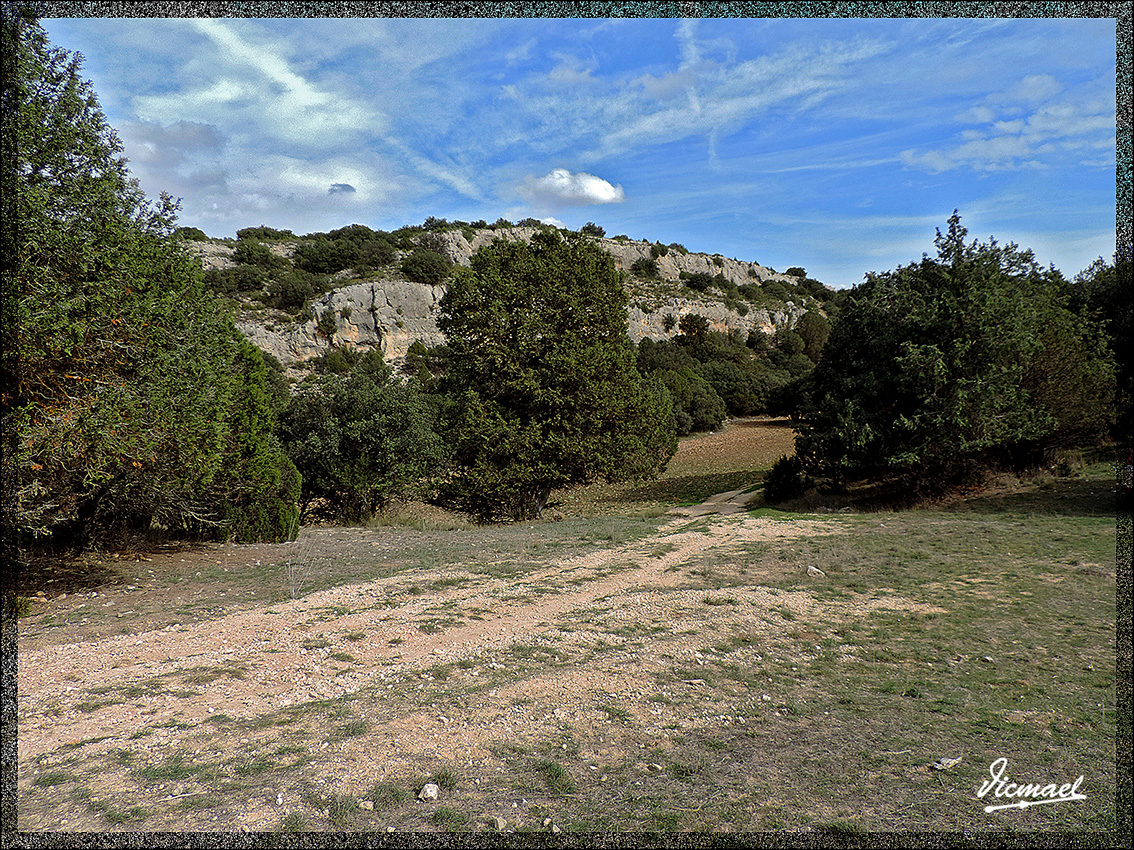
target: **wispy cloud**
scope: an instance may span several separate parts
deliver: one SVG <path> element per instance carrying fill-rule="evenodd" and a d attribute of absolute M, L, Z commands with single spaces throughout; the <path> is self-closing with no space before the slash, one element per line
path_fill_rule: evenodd
<path fill-rule="evenodd" d="M 1042 169 L 1052 167 L 1061 157 L 1080 154 L 1080 164 L 1093 160 L 1087 155 L 1104 148 L 1113 149 L 1116 135 L 1115 102 L 1112 95 L 1076 93 L 1060 98 L 1066 88 L 1051 75 L 1028 75 L 1004 90 L 987 95 L 984 102 L 956 115 L 957 122 L 970 125 L 955 135 L 956 144 L 926 150 L 906 149 L 899 154 L 906 167 L 937 173 L 963 168 L 986 172 L 1020 169 Z"/>
<path fill-rule="evenodd" d="M 252 136 L 259 133 L 284 142 L 318 148 L 335 146 L 363 131 L 380 132 L 388 122 L 379 111 L 340 92 L 326 91 L 293 69 L 282 42 L 261 37 L 253 40 L 240 34 L 233 23 L 212 19 L 191 19 L 191 26 L 210 41 L 214 49 L 210 57 L 215 64 L 208 76 L 202 76 L 197 86 L 135 98 L 135 107 L 142 118 L 158 123 L 167 123 L 173 119 L 187 119 L 209 123 L 223 122 L 241 127 L 243 135 Z"/>

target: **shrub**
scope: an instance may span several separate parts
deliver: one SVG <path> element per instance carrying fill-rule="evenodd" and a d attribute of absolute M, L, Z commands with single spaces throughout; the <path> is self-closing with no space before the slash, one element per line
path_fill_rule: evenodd
<path fill-rule="evenodd" d="M 579 232 L 583 235 L 600 238 L 605 236 L 605 229 L 594 222 L 588 222 L 581 227 Z"/>
<path fill-rule="evenodd" d="M 342 523 L 366 522 L 376 512 L 397 498 L 427 495 L 431 478 L 445 465 L 446 451 L 435 431 L 433 408 L 415 387 L 390 380 L 388 368 L 377 369 L 369 354 L 345 377 L 332 374 L 305 379 L 280 417 L 279 434 L 284 447 L 302 476 L 301 505 L 305 516 L 320 504 L 322 513 Z"/>
<path fill-rule="evenodd" d="M 403 261 L 401 267 L 402 272 L 411 280 L 421 283 L 430 284 L 438 284 L 445 280 L 450 274 L 452 269 L 452 263 L 438 252 L 425 248 L 417 247 Z"/>
<path fill-rule="evenodd" d="M 333 311 L 329 307 L 324 309 L 317 322 L 316 329 L 324 336 L 328 339 L 331 339 L 337 331 L 337 323 Z"/>
<path fill-rule="evenodd" d="M 264 226 L 245 228 L 237 231 L 236 235 L 238 240 L 262 241 L 280 241 L 291 240 L 295 238 L 294 233 L 290 230 L 279 230 Z"/>
<path fill-rule="evenodd" d="M 439 325 L 451 350 L 449 382 L 455 405 L 447 427 L 458 468 L 446 492 L 451 503 L 481 520 L 533 518 L 541 513 L 553 489 L 603 479 L 610 481 L 651 478 L 663 468 L 677 445 L 670 425 L 672 404 L 664 388 L 644 381 L 634 366 L 632 346 L 627 338 L 627 294 L 612 257 L 587 237 L 544 231 L 529 243 L 496 241 L 477 252 L 469 269 L 459 269 L 442 301 Z"/>
<path fill-rule="evenodd" d="M 266 270 L 272 270 L 289 268 L 291 264 L 288 260 L 275 254 L 266 246 L 248 239 L 240 239 L 237 244 L 234 256 L 235 263 L 258 266 Z"/>
<path fill-rule="evenodd" d="M 680 370 L 665 369 L 654 373 L 668 390 L 673 400 L 674 413 L 678 436 L 684 436 L 690 433 L 715 430 L 720 427 L 728 413 L 725 403 L 712 387 L 690 367 L 685 367 Z"/>
<path fill-rule="evenodd" d="M 209 241 L 209 237 L 201 229 L 194 227 L 177 227 L 173 233 L 173 237 L 188 241 L 202 242 Z"/>
<path fill-rule="evenodd" d="M 658 275 L 658 269 L 656 261 L 651 258 L 646 258 L 642 257 L 635 261 L 631 267 L 631 271 L 646 278 L 656 278 Z"/>
<path fill-rule="evenodd" d="M 306 306 L 307 302 L 315 293 L 312 276 L 299 270 L 283 275 L 270 283 L 268 288 L 268 292 L 271 304 L 279 309 L 291 312 L 299 310 Z"/>
<path fill-rule="evenodd" d="M 650 249 L 652 258 L 656 259 L 667 254 L 668 252 L 668 248 L 660 243 L 654 243 Z"/>
<path fill-rule="evenodd" d="M 766 502 L 770 504 L 777 504 L 798 498 L 806 492 L 807 487 L 803 475 L 803 466 L 797 457 L 784 455 L 780 457 L 773 465 L 764 479 L 764 497 Z"/>

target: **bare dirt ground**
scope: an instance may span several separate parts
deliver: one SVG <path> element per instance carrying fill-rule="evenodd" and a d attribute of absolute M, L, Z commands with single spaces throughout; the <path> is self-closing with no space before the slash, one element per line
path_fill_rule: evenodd
<path fill-rule="evenodd" d="M 760 615 L 776 606 L 822 617 L 822 607 L 804 593 L 782 593 L 763 587 L 731 588 L 727 606 L 706 605 L 704 591 L 690 588 L 681 566 L 700 561 L 708 550 L 726 554 L 738 542 L 777 542 L 838 531 L 820 522 L 721 517 L 735 510 L 736 493 L 662 524 L 653 535 L 529 570 L 522 579 L 477 577 L 456 567 L 412 577 L 439 590 L 416 594 L 404 590 L 405 576 L 337 587 L 293 600 L 244 607 L 222 616 L 95 640 L 57 643 L 48 631 L 21 634 L 19 665 L 21 829 L 105 829 L 103 814 L 42 793 L 61 787 L 36 781 L 51 764 L 87 764 L 90 775 L 79 797 L 119 796 L 117 811 L 145 808 L 145 829 L 273 829 L 305 783 L 361 800 L 376 782 L 401 780 L 408 790 L 431 763 L 466 767 L 486 758 L 495 740 L 526 749 L 534 739 L 553 737 L 566 719 L 577 737 L 603 742 L 601 732 L 622 714 L 611 702 L 630 703 L 651 690 L 656 671 L 697 663 L 706 630 L 723 634 L 770 629 Z M 183 784 L 131 787 L 140 766 L 167 764 L 172 756 L 212 763 L 244 746 L 253 761 L 279 743 L 278 734 L 251 733 L 248 725 L 276 727 L 288 713 L 326 712 L 328 702 L 346 699 L 360 710 L 343 713 L 361 731 L 329 743 L 323 735 L 297 735 L 301 770 L 241 805 L 193 812 L 171 805 L 195 794 Z M 305 541 L 306 557 L 343 554 L 344 535 L 355 548 L 371 545 L 388 530 L 339 529 Z M 121 608 L 130 604 L 126 590 L 63 599 L 57 605 Z M 475 697 L 467 702 L 438 701 L 429 686 L 418 703 L 413 692 L 440 680 Z M 382 709 L 399 708 L 379 726 L 368 704 L 396 689 Z M 579 659 L 567 669 L 529 670 L 531 660 Z M 647 646 L 616 637 L 610 630 L 657 635 Z M 501 817 L 517 816 L 505 792 Z M 659 706 L 654 725 L 675 718 Z M 609 753 L 593 752 L 596 769 Z"/>

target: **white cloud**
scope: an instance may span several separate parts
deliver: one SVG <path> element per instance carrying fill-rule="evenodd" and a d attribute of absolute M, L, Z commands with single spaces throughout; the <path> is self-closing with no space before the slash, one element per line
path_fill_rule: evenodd
<path fill-rule="evenodd" d="M 956 116 L 956 120 L 962 123 L 974 123 L 978 124 L 991 122 L 995 119 L 996 113 L 990 108 L 986 106 L 976 106 Z"/>
<path fill-rule="evenodd" d="M 541 224 L 550 225 L 559 228 L 565 228 L 566 224 L 560 220 L 554 217 L 549 216 L 540 219 Z"/>
<path fill-rule="evenodd" d="M 1063 89 L 1063 85 L 1049 75 L 1028 75 L 1001 96 L 1002 99 L 1012 101 L 1023 101 L 1031 103 L 1035 103 L 1046 100 L 1060 93 Z"/>
<path fill-rule="evenodd" d="M 530 58 L 533 49 L 536 45 L 537 41 L 534 37 L 522 44 L 505 53 L 505 59 L 508 65 L 513 65 L 526 60 Z"/>
<path fill-rule="evenodd" d="M 621 185 L 615 186 L 603 179 L 583 172 L 573 173 L 563 168 L 556 168 L 545 176 L 538 178 L 529 176 L 524 182 L 520 190 L 522 194 L 536 203 L 552 206 L 580 206 L 584 205 L 620 203 L 626 199 Z"/>

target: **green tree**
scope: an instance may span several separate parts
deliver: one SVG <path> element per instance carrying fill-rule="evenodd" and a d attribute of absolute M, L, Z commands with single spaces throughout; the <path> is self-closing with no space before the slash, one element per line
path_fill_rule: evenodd
<path fill-rule="evenodd" d="M 1057 271 L 1040 269 L 1030 252 L 996 242 L 967 244 L 958 214 L 953 213 L 947 234 L 937 234 L 938 257 L 878 275 L 870 275 L 843 307 L 812 377 L 812 398 L 797 440 L 797 451 L 806 471 L 838 480 L 893 473 L 915 486 L 935 488 L 978 466 L 1031 464 L 1053 447 L 1098 436 L 1113 413 L 1114 369 L 1097 330 L 1069 309 L 1070 287 Z"/>
<path fill-rule="evenodd" d="M 438 252 L 427 248 L 417 247 L 402 261 L 401 270 L 410 280 L 427 284 L 439 284 L 448 277 L 452 269 L 452 263 Z"/>
<path fill-rule="evenodd" d="M 1089 322 L 1098 324 L 1106 335 L 1116 363 L 1117 392 L 1115 422 L 1112 431 L 1113 437 L 1129 450 L 1134 433 L 1134 298 L 1130 297 L 1134 271 L 1131 247 L 1126 244 L 1115 254 L 1112 262 L 1108 263 L 1099 258 L 1075 278 L 1072 307 Z"/>
<path fill-rule="evenodd" d="M 814 363 L 818 363 L 821 355 L 822 350 L 830 333 L 830 323 L 827 318 L 814 309 L 806 312 L 797 322 L 794 329 L 803 343 L 802 352 Z"/>
<path fill-rule="evenodd" d="M 5 508 L 23 546 L 39 542 L 79 545 L 155 528 L 208 537 L 282 540 L 296 533 L 298 477 L 272 437 L 273 411 L 262 360 L 237 332 L 226 304 L 206 288 L 200 265 L 173 236 L 176 205 L 168 195 L 152 206 L 129 177 L 116 134 L 106 123 L 90 84 L 80 77 L 80 57 L 51 45 L 37 20 L 6 9 L 3 18 L 3 313 L 3 427 L 10 441 L 4 456 Z"/>
<path fill-rule="evenodd" d="M 498 240 L 476 252 L 469 269 L 458 269 L 442 302 L 439 324 L 449 343 L 448 385 L 455 401 L 448 432 L 456 457 L 456 473 L 447 492 L 451 502 L 484 521 L 505 518 L 520 520 L 539 516 L 553 490 L 602 478 L 609 481 L 651 478 L 663 469 L 676 448 L 671 400 L 660 384 L 644 381 L 634 365 L 634 351 L 627 337 L 627 295 L 611 256 L 585 237 L 546 231 L 535 235 L 530 244 Z"/>
<path fill-rule="evenodd" d="M 303 476 L 302 505 L 304 517 L 319 515 L 349 524 L 364 522 L 397 498 L 427 495 L 432 479 L 445 466 L 446 450 L 435 430 L 433 408 L 414 385 L 391 380 L 389 369 L 370 362 L 375 358 L 364 357 L 349 375 L 324 374 L 305 380 L 280 417 L 278 432 L 285 449 Z"/>

